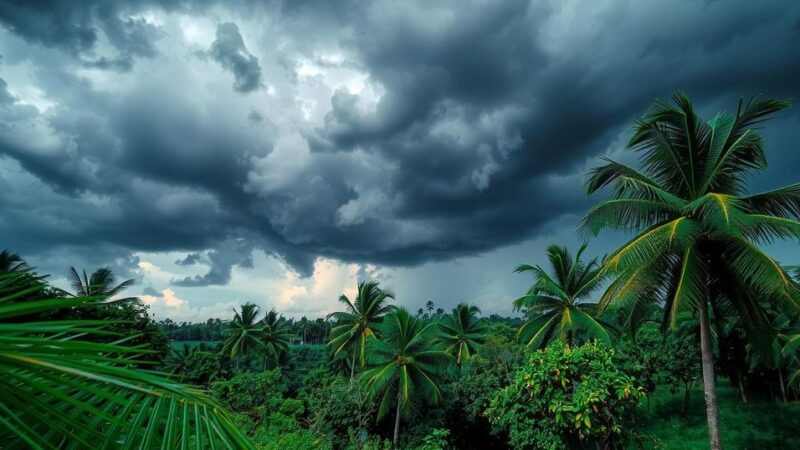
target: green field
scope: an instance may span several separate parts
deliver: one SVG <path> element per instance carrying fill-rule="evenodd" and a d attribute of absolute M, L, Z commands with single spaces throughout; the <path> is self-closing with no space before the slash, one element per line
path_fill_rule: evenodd
<path fill-rule="evenodd" d="M 192 349 L 202 344 L 204 344 L 209 347 L 213 348 L 221 342 L 215 341 L 170 341 L 170 348 L 174 350 L 182 350 L 184 345 L 188 345 L 190 349 Z"/>
<path fill-rule="evenodd" d="M 800 402 L 791 402 L 787 404 L 765 400 L 755 400 L 743 405 L 737 398 L 736 391 L 728 385 L 726 381 L 720 379 L 718 389 L 723 441 L 726 449 L 756 450 L 765 449 L 800 449 Z M 667 386 L 658 386 L 650 400 L 649 413 L 646 401 L 640 408 L 637 430 L 643 435 L 657 438 L 661 445 L 655 448 L 683 450 L 708 449 L 708 437 L 702 388 L 698 386 L 692 391 L 688 411 L 682 412 L 683 392 L 673 396 Z M 654 444 L 646 444 L 646 449 Z"/>

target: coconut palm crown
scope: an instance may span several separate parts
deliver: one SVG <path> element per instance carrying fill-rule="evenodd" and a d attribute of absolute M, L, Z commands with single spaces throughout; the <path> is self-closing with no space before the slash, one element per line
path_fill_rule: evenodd
<path fill-rule="evenodd" d="M 460 303 L 453 309 L 451 314 L 443 317 L 439 324 L 442 331 L 436 341 L 443 343 L 447 353 L 455 357 L 456 365 L 460 366 L 479 350 L 482 344 L 489 335 L 487 322 L 477 316 L 481 312 L 477 306 Z"/>
<path fill-rule="evenodd" d="M 526 294 L 513 302 L 514 310 L 525 310 L 531 318 L 520 329 L 518 334 L 520 341 L 533 348 L 545 347 L 552 339 L 557 338 L 568 343 L 573 343 L 581 332 L 586 336 L 609 342 L 608 325 L 594 317 L 598 304 L 585 301 L 598 286 L 602 280 L 601 268 L 597 258 L 584 263 L 581 257 L 587 245 L 582 245 L 573 259 L 565 247 L 553 245 L 547 248 L 548 259 L 552 267 L 552 275 L 539 266 L 524 264 L 517 267 L 515 272 L 532 272 L 537 280 Z"/>
<path fill-rule="evenodd" d="M 125 280 L 114 286 L 115 278 L 113 273 L 109 267 L 99 268 L 88 277 L 84 269 L 81 275 L 74 267 L 70 267 L 69 279 L 74 291 L 74 296 L 83 297 L 93 297 L 106 302 L 116 303 L 132 301 L 136 301 L 137 297 L 130 297 L 115 299 L 111 299 L 127 288 L 134 284 L 134 279 Z"/>
<path fill-rule="evenodd" d="M 582 221 L 582 229 L 595 235 L 604 228 L 635 232 L 635 237 L 616 250 L 605 262 L 603 270 L 617 277 L 601 300 L 601 307 L 611 304 L 632 306 L 639 302 L 657 300 L 664 305 L 663 327 L 670 328 L 683 310 L 696 313 L 700 320 L 704 376 L 712 448 L 721 448 L 716 416 L 716 401 L 709 329 L 709 313 L 717 320 L 736 320 L 753 337 L 771 329 L 759 302 L 770 302 L 776 307 L 797 310 L 798 287 L 781 266 L 758 246 L 775 238 L 800 238 L 800 183 L 757 194 L 748 193 L 745 177 L 767 167 L 764 139 L 758 128 L 761 123 L 788 106 L 788 102 L 757 96 L 746 103 L 740 102 L 735 114 L 721 113 L 706 121 L 698 117 L 689 98 L 678 91 L 670 102 L 656 101 L 648 113 L 638 120 L 627 148 L 639 156 L 639 169 L 610 160 L 591 170 L 587 178 L 587 189 L 590 194 L 606 186 L 614 186 L 610 198 L 600 202 L 589 211 Z"/>
<path fill-rule="evenodd" d="M 358 356 L 360 365 L 363 367 L 365 363 L 365 354 L 367 341 L 375 335 L 377 327 L 384 315 L 392 311 L 394 307 L 387 302 L 395 297 L 392 293 L 381 289 L 375 281 L 363 281 L 358 284 L 358 291 L 354 300 L 350 300 L 346 295 L 341 295 L 339 301 L 346 306 L 346 310 L 341 312 L 335 312 L 329 315 L 328 319 L 334 319 L 335 323 L 330 331 L 328 344 L 332 351 L 335 358 L 340 355 L 346 350 L 352 351 L 352 359 L 351 370 L 354 370 L 356 356 Z"/>

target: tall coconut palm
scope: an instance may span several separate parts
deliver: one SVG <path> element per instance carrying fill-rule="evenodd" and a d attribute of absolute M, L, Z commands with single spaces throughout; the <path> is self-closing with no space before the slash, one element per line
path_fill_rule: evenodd
<path fill-rule="evenodd" d="M 531 272 L 535 276 L 536 282 L 525 295 L 515 300 L 513 304 L 515 310 L 525 309 L 530 318 L 520 329 L 518 334 L 520 341 L 533 348 L 545 347 L 552 339 L 557 338 L 569 344 L 573 343 L 581 331 L 587 336 L 609 342 L 610 338 L 606 324 L 594 317 L 597 311 L 597 304 L 586 302 L 586 298 L 599 286 L 602 279 L 599 262 L 594 258 L 586 264 L 580 259 L 587 245 L 582 245 L 573 259 L 565 247 L 551 245 L 547 250 L 547 255 L 552 268 L 552 275 L 539 266 L 524 264 L 516 268 L 516 273 Z"/>
<path fill-rule="evenodd" d="M 656 101 L 646 115 L 638 120 L 627 148 L 639 155 L 640 169 L 609 160 L 589 173 L 586 186 L 590 194 L 608 185 L 615 187 L 610 199 L 600 202 L 589 211 L 582 222 L 582 228 L 595 234 L 606 228 L 631 231 L 637 235 L 613 253 L 605 262 L 604 270 L 617 276 L 601 301 L 603 307 L 611 302 L 628 305 L 658 297 L 664 306 L 664 327 L 674 324 L 679 313 L 686 310 L 695 311 L 700 323 L 702 366 L 710 440 L 712 449 L 722 448 L 719 430 L 710 324 L 710 319 L 740 321 L 752 336 L 770 328 L 758 302 L 770 301 L 778 308 L 797 308 L 798 287 L 779 264 L 757 246 L 777 238 L 796 238 L 800 236 L 800 183 L 754 195 L 747 192 L 745 182 L 747 175 L 767 167 L 764 143 L 757 126 L 788 105 L 785 101 L 757 97 L 739 106 L 735 114 L 721 113 L 706 122 L 696 115 L 689 97 L 680 92 L 674 95 L 672 102 Z"/>
<path fill-rule="evenodd" d="M 289 342 L 292 337 L 292 333 L 284 320 L 278 314 L 273 308 L 266 315 L 260 324 L 262 330 L 260 334 L 260 340 L 265 352 L 265 358 L 264 365 L 266 369 L 270 361 L 276 364 L 280 363 L 281 356 L 285 354 L 288 350 Z"/>
<path fill-rule="evenodd" d="M 431 317 L 435 306 L 433 302 L 429 300 L 430 301 L 427 301 L 425 305 L 425 309 L 427 310 L 428 317 Z"/>
<path fill-rule="evenodd" d="M 241 357 L 249 355 L 257 348 L 263 346 L 262 336 L 263 332 L 263 328 L 257 319 L 260 307 L 252 303 L 247 303 L 241 306 L 241 311 L 234 310 L 235 315 L 232 321 L 228 323 L 226 328 L 223 332 L 224 341 L 223 343 L 222 354 L 236 361 L 237 369 L 240 365 Z"/>
<path fill-rule="evenodd" d="M 7 272 L 0 274 L 0 378 L 4 381 L 0 393 L 0 440 L 5 448 L 189 448 L 254 448 L 219 404 L 199 390 L 176 383 L 164 375 L 132 368 L 130 363 L 145 358 L 149 349 L 125 344 L 125 336 L 118 336 L 118 342 L 102 343 L 86 338 L 94 336 L 108 337 L 108 321 L 87 320 L 43 321 L 31 317 L 53 317 L 55 311 L 64 308 L 83 308 L 94 304 L 95 298 L 41 298 L 46 294 L 45 285 L 36 299 L 20 303 L 9 301 L 20 284 L 13 281 L 22 273 Z"/>
<path fill-rule="evenodd" d="M 133 279 L 125 280 L 114 286 L 115 279 L 111 269 L 107 267 L 98 269 L 89 276 L 84 269 L 82 272 L 82 277 L 74 267 L 70 267 L 69 279 L 74 291 L 73 296 L 92 297 L 108 303 L 118 303 L 138 300 L 136 297 L 129 297 L 114 299 L 112 298 L 135 283 Z"/>
<path fill-rule="evenodd" d="M 394 298 L 393 293 L 381 289 L 376 282 L 359 282 L 356 298 L 352 301 L 345 295 L 340 296 L 339 301 L 346 305 L 346 311 L 331 313 L 327 318 L 336 320 L 330 331 L 328 345 L 332 348 L 334 358 L 346 351 L 351 352 L 351 379 L 354 374 L 357 356 L 359 360 L 359 365 L 363 368 L 365 361 L 365 352 L 367 341 L 375 335 L 376 327 L 385 314 L 393 310 L 393 306 L 388 304 L 389 300 Z"/>
<path fill-rule="evenodd" d="M 478 317 L 480 310 L 477 306 L 460 303 L 453 309 L 451 314 L 444 316 L 440 323 L 441 332 L 436 341 L 443 344 L 446 352 L 455 358 L 456 365 L 459 367 L 478 351 L 483 343 L 489 335 L 486 321 Z"/>
<path fill-rule="evenodd" d="M 446 353 L 435 348 L 431 341 L 438 333 L 436 322 L 424 321 L 414 317 L 404 309 L 396 309 L 385 317 L 381 327 L 381 339 L 371 339 L 369 357 L 371 368 L 362 374 L 367 391 L 372 398 L 380 398 L 378 413 L 378 418 L 384 417 L 389 411 L 392 405 L 395 404 L 395 419 L 393 439 L 395 449 L 399 439 L 401 414 L 411 410 L 415 402 L 421 401 L 433 404 L 439 403 L 442 395 L 440 389 L 438 373 L 449 357 Z"/>

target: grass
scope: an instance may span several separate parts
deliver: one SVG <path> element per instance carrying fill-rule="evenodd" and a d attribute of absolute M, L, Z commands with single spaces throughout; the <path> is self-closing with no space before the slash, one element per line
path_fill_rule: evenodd
<path fill-rule="evenodd" d="M 745 405 L 738 400 L 736 391 L 723 380 L 719 380 L 718 393 L 721 429 L 725 449 L 800 449 L 800 402 L 792 402 L 785 404 L 768 400 L 753 400 Z M 702 388 L 697 386 L 692 390 L 688 409 L 685 413 L 682 411 L 683 393 L 671 394 L 667 386 L 659 386 L 651 397 L 649 411 L 646 401 L 640 408 L 637 428 L 640 434 L 657 438 L 660 443 L 659 448 L 682 450 L 708 449 L 708 439 L 705 409 Z"/>

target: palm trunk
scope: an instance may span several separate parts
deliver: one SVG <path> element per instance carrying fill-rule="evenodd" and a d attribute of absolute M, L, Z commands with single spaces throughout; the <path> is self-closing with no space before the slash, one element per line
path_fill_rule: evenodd
<path fill-rule="evenodd" d="M 722 450 L 723 447 L 720 435 L 719 420 L 716 392 L 716 386 L 713 355 L 711 347 L 711 343 L 710 328 L 707 305 L 705 301 L 700 305 L 700 339 L 703 381 L 707 418 L 709 433 L 711 450 Z"/>
<path fill-rule="evenodd" d="M 393 448 L 396 449 L 398 448 L 399 435 L 400 427 L 401 400 L 400 392 L 398 392 L 395 421 L 393 437 Z"/>
<path fill-rule="evenodd" d="M 354 377 L 355 365 L 355 361 L 357 352 L 357 348 L 358 347 L 354 348 L 353 355 L 351 360 L 351 364 L 350 379 L 352 380 Z"/>
<path fill-rule="evenodd" d="M 743 383 L 742 377 L 741 375 L 737 375 L 738 381 L 738 385 L 740 393 L 742 403 L 747 404 L 748 404 L 748 398 L 747 398 Z"/>
<path fill-rule="evenodd" d="M 787 403 L 787 399 L 785 387 L 781 369 L 779 365 L 777 369 L 780 383 L 780 387 L 782 396 L 783 404 Z"/>

